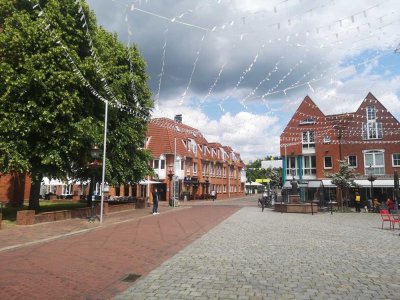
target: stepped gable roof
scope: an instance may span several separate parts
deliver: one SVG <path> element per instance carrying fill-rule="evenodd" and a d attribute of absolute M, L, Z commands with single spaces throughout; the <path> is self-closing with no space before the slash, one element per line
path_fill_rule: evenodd
<path fill-rule="evenodd" d="M 176 154 L 183 156 L 194 156 L 194 153 L 187 149 L 182 141 L 192 139 L 199 145 L 204 145 L 208 144 L 207 140 L 203 136 L 200 131 L 194 128 L 167 118 L 156 118 L 150 120 L 147 130 L 147 137 L 151 137 L 148 146 L 151 150 L 154 157 L 158 157 L 164 153 L 174 153 L 175 149 L 175 137 L 176 139 Z"/>

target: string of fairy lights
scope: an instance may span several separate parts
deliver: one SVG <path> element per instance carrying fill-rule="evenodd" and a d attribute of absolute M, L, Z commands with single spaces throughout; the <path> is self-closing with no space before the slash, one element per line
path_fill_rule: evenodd
<path fill-rule="evenodd" d="M 385 136 L 385 140 L 373 139 L 369 140 L 353 138 L 357 137 L 361 138 L 365 132 L 362 127 L 367 121 L 367 115 L 368 107 L 361 107 L 358 112 L 339 115 L 327 116 L 318 116 L 298 111 L 290 121 L 281 136 L 281 148 L 288 146 L 298 145 L 303 143 L 303 132 L 319 130 L 315 132 L 315 143 L 327 143 L 326 138 L 330 144 L 372 144 L 376 145 L 385 144 L 400 144 L 400 123 L 384 108 L 380 109 L 375 107 L 378 103 L 375 99 L 365 99 L 363 102 L 367 105 L 373 105 L 376 116 L 380 116 L 374 121 L 382 123 L 382 130 Z M 319 108 L 309 101 L 305 100 L 303 104 L 308 106 L 308 108 L 313 109 Z M 312 122 L 314 126 L 308 125 L 299 125 L 303 121 Z M 290 126 L 291 123 L 295 126 Z"/>
<path fill-rule="evenodd" d="M 320 33 L 323 28 L 328 28 L 331 32 L 332 27 L 336 26 L 343 27 L 346 20 L 354 24 L 356 19 L 360 16 L 367 19 L 369 11 L 379 7 L 385 2 L 382 1 L 365 9 L 356 12 L 351 15 L 332 21 L 328 24 L 321 25 L 316 28 L 315 32 Z M 237 20 L 232 20 L 223 23 L 220 27 L 216 26 L 210 26 L 208 30 L 214 33 L 218 31 L 218 27 L 220 30 L 224 30 L 228 25 L 233 26 Z M 302 13 L 297 14 L 293 19 L 294 20 L 297 17 L 301 19 L 303 16 L 303 14 L 314 12 L 320 8 L 325 7 L 328 5 L 332 5 L 334 3 L 329 2 L 325 4 L 318 5 Z M 289 41 L 292 37 L 297 37 L 301 34 L 304 34 L 309 37 L 310 35 L 310 31 L 304 33 L 300 32 L 296 32 L 291 34 L 287 36 L 286 41 Z M 175 22 L 175 18 L 169 18 L 158 14 L 152 13 L 153 16 L 159 17 L 172 22 Z M 312 82 L 320 78 L 316 78 L 313 80 L 309 81 L 301 86 L 307 85 L 311 90 L 315 90 L 311 85 Z M 299 87 L 299 86 L 290 86 L 289 89 L 283 89 L 276 92 L 278 93 L 284 93 L 291 89 Z M 138 11 L 143 12 L 146 10 L 136 7 L 132 7 L 130 11 Z M 281 5 L 279 4 L 274 5 L 274 12 L 277 13 L 277 8 Z M 380 16 L 378 20 L 382 23 L 384 16 Z M 367 23 L 364 25 L 371 27 L 371 22 Z M 218 104 L 223 110 L 222 104 L 224 100 Z M 340 33 L 335 33 L 336 37 L 340 36 Z M 243 77 L 239 77 L 242 79 L 237 82 L 240 84 L 241 80 L 243 80 Z M 263 94 L 263 98 L 264 97 L 271 94 L 266 93 L 267 95 Z M 382 26 L 377 28 L 377 30 L 382 29 Z M 193 75 L 193 69 L 190 76 L 191 78 Z M 293 25 L 293 21 L 287 23 Z M 358 31 L 360 30 L 360 26 L 358 26 Z M 182 104 L 182 98 L 179 103 Z M 280 38 L 275 39 L 280 41 Z M 164 59 L 162 64 L 165 64 Z M 274 25 L 273 23 L 268 26 Z M 327 45 L 323 46 L 327 48 Z M 199 59 L 196 57 L 196 61 Z"/>
<path fill-rule="evenodd" d="M 263 42 L 250 63 L 242 72 L 234 85 L 234 89 L 238 88 L 255 66 L 260 56 L 266 48 L 267 43 L 283 42 L 292 47 L 303 47 L 309 50 L 313 48 L 332 48 L 344 41 L 345 35 L 349 35 L 349 31 L 354 31 L 356 35 L 362 37 L 354 42 L 352 49 L 357 49 L 357 43 L 372 37 L 374 34 L 378 35 L 382 29 L 399 21 L 398 19 L 390 20 L 389 18 L 397 15 L 393 13 L 381 15 L 372 21 L 357 24 L 357 19 L 368 19 L 370 12 L 387 2 L 381 1 L 376 4 L 349 15 L 312 28 L 305 32 L 292 32 L 284 38 L 280 37 Z M 94 61 L 97 72 L 101 78 L 102 87 L 108 96 L 103 96 L 92 86 L 79 69 L 77 64 L 69 53 L 68 48 L 61 40 L 52 29 L 51 23 L 47 19 L 39 3 L 34 4 L 33 9 L 38 9 L 38 16 L 44 19 L 43 25 L 58 45 L 62 47 L 65 56 L 82 82 L 95 97 L 104 102 L 109 101 L 111 106 L 134 116 L 139 107 L 133 107 L 122 104 L 113 93 L 102 69 L 92 37 L 89 30 L 86 16 L 78 0 L 76 0 L 77 12 L 80 16 L 87 40 L 91 50 L 90 53 Z M 266 92 L 256 95 L 263 83 L 270 81 L 274 73 L 278 72 L 280 64 L 284 58 L 280 57 L 273 68 L 240 102 L 247 110 L 246 102 L 258 99 L 264 102 L 267 107 L 266 98 L 274 95 L 281 94 L 287 95 L 290 90 L 306 86 L 313 92 L 319 81 L 338 76 L 343 69 L 332 74 L 330 69 L 325 70 L 316 76 L 310 77 L 314 70 L 309 70 L 292 83 L 289 82 L 291 75 L 304 61 L 299 60 Z M 220 34 L 228 28 L 239 22 L 250 22 L 251 18 L 226 21 L 220 25 L 211 26 L 208 28 L 181 21 L 186 14 L 193 13 L 199 6 L 192 10 L 183 13 L 175 17 L 170 18 L 147 11 L 137 6 L 133 2 L 125 12 L 128 36 L 132 36 L 132 30 L 128 17 L 130 13 L 136 12 L 145 13 L 154 17 L 161 18 L 169 22 L 206 32 L 202 36 L 185 89 L 178 102 L 182 105 L 189 91 L 201 53 L 202 45 L 206 36 Z M 294 28 L 296 21 L 300 21 L 310 13 L 316 13 L 319 9 L 333 5 L 332 1 L 327 1 L 312 8 L 289 17 L 285 23 L 279 22 L 266 25 L 277 30 L 282 30 L 284 26 Z M 327 33 L 326 38 L 321 38 L 328 41 L 333 34 L 336 40 L 319 46 L 302 44 L 290 42 L 301 35 L 310 40 L 313 34 L 320 35 L 325 29 Z M 165 32 L 162 53 L 162 64 L 157 93 L 155 99 L 157 110 L 159 105 L 162 79 L 166 71 L 166 49 L 168 44 L 167 29 Z M 210 97 L 220 81 L 221 75 L 230 61 L 226 61 L 220 68 L 217 76 L 210 85 L 207 93 L 200 102 L 201 105 Z M 273 4 L 273 11 L 276 15 L 282 10 L 284 5 L 295 0 L 287 0 Z M 383 53 L 379 53 L 374 56 L 356 64 L 354 66 L 362 66 L 382 57 Z M 132 91 L 135 100 L 138 105 L 135 83 L 132 78 Z M 245 31 L 237 32 L 238 40 L 243 40 L 247 34 Z M 130 71 L 133 75 L 133 63 L 128 50 L 128 58 L 130 65 Z M 223 112 L 224 110 L 223 103 L 229 96 L 222 100 L 218 105 Z M 362 36 L 363 27 L 369 31 L 368 37 Z M 388 132 L 396 134 L 398 129 L 394 128 Z M 361 129 L 348 134 L 360 134 Z M 347 30 L 337 31 L 345 26 Z M 389 44 L 388 49 L 393 46 Z M 352 26 L 345 25 L 350 23 Z M 388 18 L 389 22 L 385 22 Z"/>

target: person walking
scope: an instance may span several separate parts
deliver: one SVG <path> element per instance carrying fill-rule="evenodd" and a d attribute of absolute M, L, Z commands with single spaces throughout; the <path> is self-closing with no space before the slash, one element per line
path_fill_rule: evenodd
<path fill-rule="evenodd" d="M 260 198 L 259 200 L 262 210 L 263 213 L 265 206 L 266 202 L 266 198 L 264 197 Z"/>
<path fill-rule="evenodd" d="M 158 212 L 158 208 L 159 194 L 157 188 L 155 188 L 152 194 L 153 196 L 153 205 L 152 214 L 155 215 L 159 214 Z"/>
<path fill-rule="evenodd" d="M 360 206 L 361 198 L 358 192 L 356 192 L 355 197 L 355 204 L 356 212 L 360 212 Z"/>
<path fill-rule="evenodd" d="M 215 190 L 212 190 L 211 193 L 211 197 L 213 201 L 214 201 L 216 197 L 216 193 Z"/>

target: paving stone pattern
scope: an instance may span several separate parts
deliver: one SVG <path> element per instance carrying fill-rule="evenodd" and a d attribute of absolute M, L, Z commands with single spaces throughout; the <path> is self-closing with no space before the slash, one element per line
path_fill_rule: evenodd
<path fill-rule="evenodd" d="M 140 279 L 115 299 L 400 299 L 400 243 L 399 230 L 392 231 L 386 222 L 385 229 L 381 230 L 381 222 L 378 214 L 358 213 L 319 213 L 314 215 L 306 214 L 282 214 L 267 210 L 262 213 L 258 207 L 245 207 L 236 213 L 144 277 Z"/>

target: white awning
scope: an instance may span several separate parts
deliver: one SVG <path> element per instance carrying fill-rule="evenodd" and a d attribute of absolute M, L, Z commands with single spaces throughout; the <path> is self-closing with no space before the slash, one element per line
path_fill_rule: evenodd
<path fill-rule="evenodd" d="M 44 185 L 56 186 L 59 185 L 66 185 L 66 183 L 60 180 L 56 179 L 50 179 L 47 177 L 43 177 L 42 180 L 41 184 Z"/>
<path fill-rule="evenodd" d="M 246 186 L 263 186 L 263 184 L 256 182 L 249 182 L 251 183 L 246 182 L 245 185 Z"/>
<path fill-rule="evenodd" d="M 332 179 L 323 179 L 322 182 L 323 187 L 335 187 L 337 186 L 333 184 L 331 180 Z"/>
<path fill-rule="evenodd" d="M 289 181 L 286 181 L 283 187 L 283 189 L 288 189 L 292 188 L 291 183 L 291 181 L 287 180 Z"/>
<path fill-rule="evenodd" d="M 394 188 L 394 180 L 392 179 L 376 179 L 373 183 L 373 187 L 386 187 L 390 188 L 390 187 Z M 359 180 L 354 180 L 355 183 L 362 187 L 371 187 L 371 183 L 369 180 L 365 179 L 357 179 Z"/>
<path fill-rule="evenodd" d="M 321 181 L 309 181 L 308 184 L 308 188 L 317 188 L 321 187 Z"/>
<path fill-rule="evenodd" d="M 156 184 L 160 183 L 160 182 L 148 180 L 142 180 L 138 183 L 141 185 Z"/>

